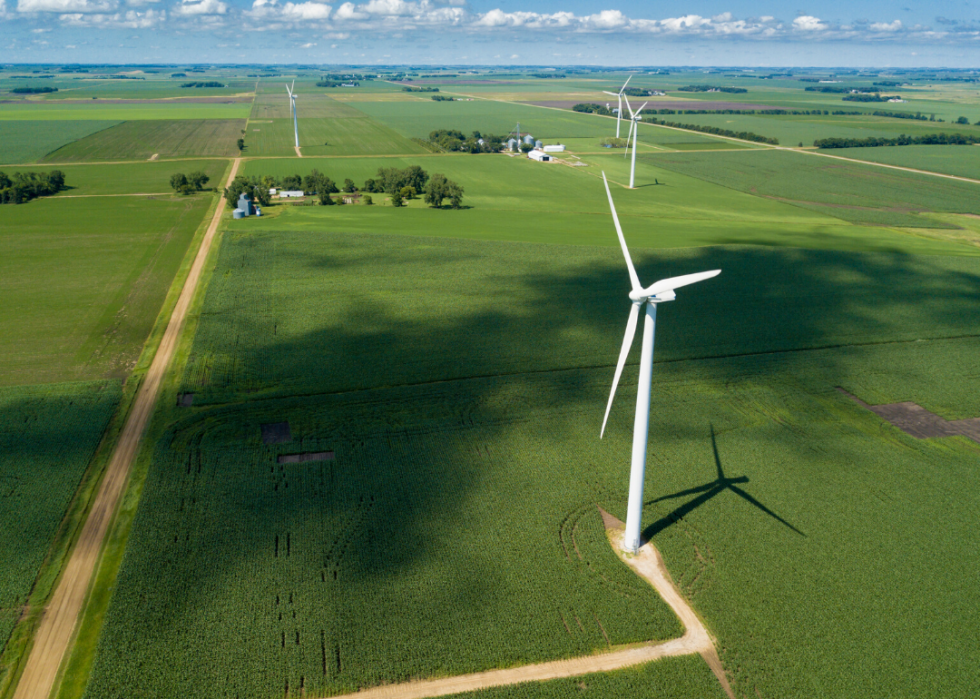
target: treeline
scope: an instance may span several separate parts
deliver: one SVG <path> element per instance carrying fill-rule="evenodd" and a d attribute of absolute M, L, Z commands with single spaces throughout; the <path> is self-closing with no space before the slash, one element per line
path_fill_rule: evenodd
<path fill-rule="evenodd" d="M 807 86 L 804 91 L 814 92 L 840 94 L 849 93 L 856 91 L 860 93 L 875 93 L 880 91 L 879 89 L 872 87 L 834 86 L 822 85 L 824 86 Z"/>
<path fill-rule="evenodd" d="M 170 181 L 171 186 L 176 192 L 184 195 L 188 195 L 194 192 L 203 190 L 204 186 L 210 179 L 208 175 L 200 171 L 194 171 L 189 174 L 179 173 L 175 173 L 171 176 Z"/>
<path fill-rule="evenodd" d="M 864 113 L 859 111 L 846 111 L 840 110 L 832 111 L 815 109 L 811 110 L 796 110 L 774 109 L 759 110 L 751 109 L 722 109 L 718 110 L 692 109 L 681 110 L 665 109 L 645 109 L 643 113 L 654 114 L 696 114 L 709 115 L 713 114 L 740 115 L 791 115 L 795 116 L 810 115 L 860 115 Z"/>
<path fill-rule="evenodd" d="M 374 202 L 368 193 L 384 193 L 389 195 L 393 206 L 402 207 L 406 199 L 414 199 L 420 194 L 424 194 L 424 200 L 431 206 L 439 208 L 445 199 L 449 199 L 452 208 L 461 209 L 464 189 L 440 173 L 431 176 L 419 166 L 413 165 L 404 169 L 392 168 L 378 168 L 376 178 L 368 178 L 360 188 L 349 178 L 345 179 L 342 189 L 329 177 L 315 169 L 306 176 L 294 175 L 279 178 L 271 176 L 237 176 L 224 192 L 225 199 L 234 207 L 242 193 L 248 194 L 253 201 L 267 207 L 271 202 L 270 189 L 274 188 L 289 191 L 303 191 L 305 195 L 316 197 L 321 205 L 335 205 L 343 203 L 343 197 L 335 201 L 331 195 L 339 193 L 352 194 L 363 193 L 362 202 L 370 206 Z"/>
<path fill-rule="evenodd" d="M 4 173 L 0 171 L 0 204 L 20 204 L 39 197 L 52 195 L 65 189 L 65 177 L 63 172 L 59 170 L 53 170 L 47 173 L 29 172 L 18 172 L 11 178 Z"/>
<path fill-rule="evenodd" d="M 585 113 L 592 113 L 607 116 L 611 116 L 612 114 L 611 110 L 601 105 L 594 103 L 579 103 L 572 107 L 573 111 Z"/>
<path fill-rule="evenodd" d="M 901 95 L 886 95 L 862 93 L 858 93 L 856 94 L 847 94 L 842 99 L 843 101 L 866 102 L 887 102 L 892 99 L 901 99 Z"/>
<path fill-rule="evenodd" d="M 935 121 L 935 115 L 933 114 L 927 117 L 919 112 L 913 114 L 909 112 L 898 112 L 879 110 L 877 110 L 872 113 L 873 116 L 877 116 L 924 121 Z"/>
<path fill-rule="evenodd" d="M 41 94 L 57 92 L 58 88 L 46 86 L 44 87 L 17 87 L 10 90 L 11 93 L 20 94 Z"/>
<path fill-rule="evenodd" d="M 623 90 L 623 93 L 629 96 L 640 97 L 653 96 L 657 92 L 661 93 L 664 91 L 658 91 L 650 90 L 642 88 L 634 87 L 630 87 Z"/>
<path fill-rule="evenodd" d="M 775 138 L 762 136 L 748 131 L 741 131 L 737 132 L 712 126 L 707 126 L 692 124 L 687 124 L 672 122 L 650 118 L 648 121 L 655 124 L 716 135 L 724 136 L 734 138 L 750 141 L 774 145 L 778 145 L 779 141 Z"/>
<path fill-rule="evenodd" d="M 703 85 L 689 85 L 677 88 L 678 91 L 689 92 L 719 92 L 735 94 L 747 93 L 749 91 L 744 88 Z"/>
<path fill-rule="evenodd" d="M 227 85 L 217 81 L 194 81 L 182 83 L 179 87 L 183 88 L 223 88 Z"/>
<path fill-rule="evenodd" d="M 495 153 L 500 151 L 503 145 L 504 138 L 493 134 L 483 134 L 476 130 L 468 137 L 458 130 L 446 129 L 441 129 L 430 132 L 429 137 L 429 142 L 443 151 L 450 152 L 487 153 Z"/>
<path fill-rule="evenodd" d="M 433 87 L 420 86 L 420 87 L 407 86 L 402 88 L 402 91 L 409 92 L 440 92 L 439 88 Z"/>
<path fill-rule="evenodd" d="M 896 138 L 868 137 L 863 139 L 834 137 L 814 140 L 813 146 L 821 149 L 920 145 L 974 145 L 980 143 L 980 136 L 965 134 L 955 134 L 940 133 L 920 136 L 911 136 L 901 135 Z"/>
<path fill-rule="evenodd" d="M 556 79 L 566 78 L 568 76 L 564 73 L 530 73 L 530 77 L 545 79 L 555 78 Z"/>
<path fill-rule="evenodd" d="M 434 101 L 455 101 L 456 98 L 443 95 L 434 95 L 430 98 Z"/>

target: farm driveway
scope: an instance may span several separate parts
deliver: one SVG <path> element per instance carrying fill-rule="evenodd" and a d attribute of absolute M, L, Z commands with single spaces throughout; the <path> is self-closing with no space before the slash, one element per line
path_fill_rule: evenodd
<path fill-rule="evenodd" d="M 66 654 L 92 578 L 96 568 L 102 544 L 114 515 L 146 427 L 153 412 L 164 376 L 174 352 L 209 250 L 225 207 L 223 197 L 219 202 L 210 225 L 202 241 L 156 354 L 138 392 L 121 433 L 88 517 L 58 585 L 43 615 L 36 637 L 13 699 L 48 699 L 62 661 Z M 237 173 L 241 160 L 236 158 L 227 181 L 229 185 Z"/>

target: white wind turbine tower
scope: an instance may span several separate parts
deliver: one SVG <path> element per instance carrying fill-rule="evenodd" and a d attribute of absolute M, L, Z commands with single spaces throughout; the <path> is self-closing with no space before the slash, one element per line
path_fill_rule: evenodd
<path fill-rule="evenodd" d="M 626 103 L 627 109 L 630 113 L 631 121 L 630 129 L 627 140 L 627 151 L 628 153 L 630 138 L 632 138 L 633 142 L 632 159 L 629 189 L 634 189 L 636 155 L 638 128 L 637 122 L 641 119 L 642 111 L 649 102 L 645 102 L 635 114 L 631 108 L 628 101 L 624 96 Z M 623 153 L 625 158 L 627 153 Z"/>
<path fill-rule="evenodd" d="M 618 100 L 617 123 L 616 138 L 620 138 L 620 122 L 622 114 L 622 104 L 624 97 L 624 91 L 633 75 L 630 75 L 618 93 L 614 93 L 606 91 L 603 91 L 604 94 L 616 96 Z"/>
<path fill-rule="evenodd" d="M 299 149 L 298 130 L 298 121 L 296 109 L 296 95 L 294 90 L 295 82 L 293 80 L 292 88 L 288 85 L 286 85 L 287 92 L 289 95 L 290 100 L 291 116 L 294 121 L 295 148 Z"/>
<path fill-rule="evenodd" d="M 646 454 L 647 448 L 654 341 L 657 303 L 675 300 L 674 290 L 718 275 L 722 270 L 713 270 L 661 280 L 646 288 L 641 286 L 627 247 L 608 184 L 603 173 L 604 182 L 616 230 L 625 259 L 631 283 L 630 299 L 632 304 L 600 435 L 602 439 L 620 377 L 633 342 L 639 313 L 641 308 L 645 311 L 633 438 L 629 495 L 626 528 L 623 544 L 624 551 L 635 553 L 640 545 L 640 539 Z"/>

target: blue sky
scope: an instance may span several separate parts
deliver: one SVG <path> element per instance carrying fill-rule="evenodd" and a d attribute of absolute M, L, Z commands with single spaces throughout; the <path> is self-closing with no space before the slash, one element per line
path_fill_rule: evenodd
<path fill-rule="evenodd" d="M 0 0 L 0 62 L 228 62 L 380 64 L 401 63 L 535 65 L 726 65 L 765 66 L 980 67 L 980 0 L 919 2 L 799 0 L 794 4 L 755 0 L 704 0 L 683 4 L 606 0 L 247 0 Z"/>

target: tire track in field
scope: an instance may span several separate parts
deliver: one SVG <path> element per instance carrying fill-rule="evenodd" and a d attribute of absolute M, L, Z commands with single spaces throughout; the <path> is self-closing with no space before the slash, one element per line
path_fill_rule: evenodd
<path fill-rule="evenodd" d="M 419 680 L 405 683 L 381 686 L 353 693 L 334 696 L 330 699 L 423 699 L 529 682 L 536 682 L 613 671 L 669 657 L 701 654 L 729 697 L 735 699 L 710 635 L 697 615 L 673 583 L 658 550 L 649 542 L 645 543 L 635 556 L 623 554 L 619 547 L 624 527 L 622 523 L 603 512 L 609 541 L 617 555 L 641 577 L 652 585 L 680 619 L 686 631 L 682 637 L 663 642 L 658 641 L 614 651 L 581 657 L 430 680 Z"/>
<path fill-rule="evenodd" d="M 174 353 L 207 256 L 225 208 L 223 196 L 219 201 L 211 222 L 204 236 L 156 353 L 139 389 L 121 432 L 90 511 L 56 589 L 44 612 L 22 675 L 13 699 L 48 699 L 63 660 L 66 656 L 98 562 L 102 545 L 114 516 L 146 428 L 157 401 L 163 379 Z M 228 186 L 237 174 L 241 159 L 236 157 L 227 180 Z"/>

